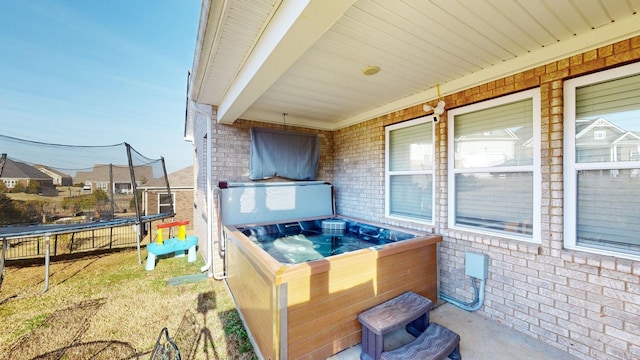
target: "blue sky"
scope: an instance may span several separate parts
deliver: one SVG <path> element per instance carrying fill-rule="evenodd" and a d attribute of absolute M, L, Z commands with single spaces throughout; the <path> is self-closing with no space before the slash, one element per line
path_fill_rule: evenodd
<path fill-rule="evenodd" d="M 27 140 L 70 145 L 107 145 L 125 142 L 150 159 L 164 157 L 168 173 L 192 164 L 192 145 L 183 139 L 187 74 L 192 65 L 201 0 L 28 0 L 0 0 L 0 134 Z"/>

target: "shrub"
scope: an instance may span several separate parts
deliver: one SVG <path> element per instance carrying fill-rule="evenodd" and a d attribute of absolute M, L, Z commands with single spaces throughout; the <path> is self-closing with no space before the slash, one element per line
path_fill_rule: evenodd
<path fill-rule="evenodd" d="M 26 211 L 21 207 L 13 200 L 7 197 L 4 193 L 0 193 L 0 225 L 7 225 L 24 223 L 29 221 L 29 217 Z"/>
<path fill-rule="evenodd" d="M 38 182 L 34 181 L 30 181 L 28 185 L 25 190 L 25 193 L 32 194 L 38 194 L 40 190 L 40 185 Z"/>
<path fill-rule="evenodd" d="M 11 191 L 12 193 L 16 193 L 25 192 L 25 190 L 26 190 L 24 185 L 22 182 L 18 181 L 15 185 Z"/>

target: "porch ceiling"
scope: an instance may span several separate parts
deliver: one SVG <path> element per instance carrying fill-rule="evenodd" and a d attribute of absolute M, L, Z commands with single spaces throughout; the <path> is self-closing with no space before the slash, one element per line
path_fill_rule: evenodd
<path fill-rule="evenodd" d="M 399 109 L 437 99 L 439 84 L 440 94 L 445 95 L 591 49 L 640 34 L 640 0 L 314 0 L 212 1 L 204 0 L 191 78 L 191 100 L 218 108 L 218 122 L 231 123 L 238 118 L 333 130 L 373 118 Z M 380 72 L 372 76 L 363 76 L 362 69 L 368 65 L 380 66 Z"/>

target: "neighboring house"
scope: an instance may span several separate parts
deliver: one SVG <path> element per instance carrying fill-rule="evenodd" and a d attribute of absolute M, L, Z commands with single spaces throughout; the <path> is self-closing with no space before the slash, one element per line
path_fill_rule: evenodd
<path fill-rule="evenodd" d="M 576 156 L 579 161 L 618 162 L 619 161 L 636 161 L 640 160 L 640 132 L 632 132 L 621 128 L 603 118 L 599 118 L 595 120 L 579 120 L 576 124 Z"/>
<path fill-rule="evenodd" d="M 0 178 L 8 189 L 13 189 L 18 183 L 22 184 L 26 189 L 32 182 L 36 182 L 38 184 L 40 193 L 47 195 L 53 195 L 57 194 L 54 184 L 54 179 L 36 168 L 30 165 L 7 158 L 4 164 Z"/>
<path fill-rule="evenodd" d="M 166 182 L 164 178 L 156 178 L 139 187 L 138 190 L 142 191 L 142 208 L 145 215 L 154 215 L 162 213 L 167 213 L 171 211 L 171 204 L 175 214 L 174 221 L 190 220 L 189 228 L 193 228 L 193 189 L 194 185 L 193 174 L 193 166 L 190 166 L 169 174 L 168 173 L 169 188 L 171 192 L 171 201 L 168 196 Z"/>
<path fill-rule="evenodd" d="M 83 189 L 92 192 L 98 189 L 110 193 L 112 188 L 115 194 L 133 194 L 133 189 L 130 170 L 128 166 L 111 166 L 107 164 L 95 164 L 91 172 L 78 171 L 74 178 L 74 184 L 83 184 Z M 136 166 L 134 171 L 136 186 L 141 186 L 145 184 L 153 178 L 153 170 L 151 166 Z"/>
<path fill-rule="evenodd" d="M 639 133 L 640 115 L 640 21 L 638 3 L 621 1 L 501 2 L 499 7 L 489 0 L 461 2 L 349 1 L 274 2 L 231 2 L 204 1 L 190 82 L 190 103 L 185 124 L 185 139 L 193 143 L 195 158 L 194 232 L 200 237 L 199 250 L 208 261 L 207 236 L 218 237 L 216 204 L 210 195 L 220 181 L 249 182 L 250 128 L 261 127 L 317 134 L 321 142 L 317 179 L 333 183 L 338 214 L 440 234 L 444 240 L 439 246 L 439 291 L 471 302 L 473 292 L 464 273 L 465 252 L 485 253 L 490 257 L 485 299 L 480 314 L 583 359 L 628 359 L 640 357 L 640 280 L 640 182 Z M 431 111 L 439 100 L 447 103 L 439 118 Z"/>
<path fill-rule="evenodd" d="M 44 173 L 52 178 L 54 185 L 59 186 L 73 186 L 73 180 L 71 176 L 56 170 L 43 165 L 34 165 L 38 170 Z"/>

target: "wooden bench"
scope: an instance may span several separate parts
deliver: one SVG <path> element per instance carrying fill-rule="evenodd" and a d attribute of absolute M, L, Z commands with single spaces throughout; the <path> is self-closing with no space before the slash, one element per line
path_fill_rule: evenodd
<path fill-rule="evenodd" d="M 362 353 L 360 357 L 363 360 L 380 360 L 384 347 L 384 335 L 403 327 L 411 334 L 418 337 L 429 325 L 429 311 L 432 306 L 431 300 L 409 291 L 363 312 L 358 315 L 358 319 L 362 325 Z"/>
<path fill-rule="evenodd" d="M 436 323 L 431 323 L 423 333 L 410 343 L 396 349 L 381 354 L 381 360 L 411 360 L 415 359 L 426 360 L 442 360 L 448 358 L 455 360 L 461 360 L 461 355 L 459 349 L 460 338 L 458 334 Z"/>

